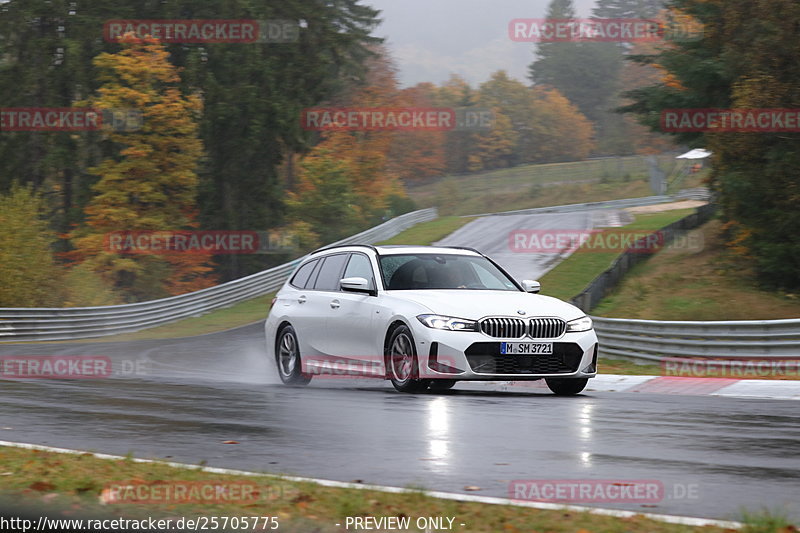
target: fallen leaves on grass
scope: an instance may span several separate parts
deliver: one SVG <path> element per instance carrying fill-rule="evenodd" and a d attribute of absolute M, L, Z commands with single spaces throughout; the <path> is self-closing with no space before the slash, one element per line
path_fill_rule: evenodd
<path fill-rule="evenodd" d="M 53 484 L 46 481 L 37 481 L 28 486 L 29 489 L 41 492 L 46 492 L 55 489 L 55 487 Z"/>

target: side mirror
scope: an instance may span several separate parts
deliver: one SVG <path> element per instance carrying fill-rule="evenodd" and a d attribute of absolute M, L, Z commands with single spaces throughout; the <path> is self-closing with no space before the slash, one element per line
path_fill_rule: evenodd
<path fill-rule="evenodd" d="M 541 284 L 537 281 L 531 280 L 522 280 L 521 284 L 524 291 L 530 293 L 539 293 L 541 288 Z"/>
<path fill-rule="evenodd" d="M 366 293 L 370 295 L 376 295 L 378 292 L 370 287 L 370 283 L 366 278 L 358 277 L 353 277 L 349 278 L 344 278 L 340 280 L 340 288 L 345 291 Z"/>

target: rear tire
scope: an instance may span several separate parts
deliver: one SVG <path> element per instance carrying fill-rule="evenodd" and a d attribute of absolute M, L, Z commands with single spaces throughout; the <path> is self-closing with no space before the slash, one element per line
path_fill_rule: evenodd
<path fill-rule="evenodd" d="M 302 373 L 302 362 L 299 350 L 299 345 L 295 331 L 292 326 L 288 325 L 281 330 L 278 336 L 275 353 L 278 372 L 280 379 L 284 384 L 292 386 L 306 386 L 311 380 L 311 376 Z"/>
<path fill-rule="evenodd" d="M 556 395 L 561 396 L 566 396 L 575 395 L 583 391 L 588 382 L 588 378 L 546 378 L 547 387 Z"/>
<path fill-rule="evenodd" d="M 417 393 L 425 391 L 428 387 L 429 380 L 419 379 L 419 368 L 415 345 L 411 331 L 407 326 L 401 325 L 392 331 L 385 353 L 387 374 L 395 389 L 400 392 L 409 393 Z"/>

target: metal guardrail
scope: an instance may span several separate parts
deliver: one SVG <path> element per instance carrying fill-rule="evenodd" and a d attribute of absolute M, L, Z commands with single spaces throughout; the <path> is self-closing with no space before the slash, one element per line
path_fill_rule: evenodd
<path fill-rule="evenodd" d="M 704 187 L 696 187 L 692 189 L 682 189 L 673 195 L 644 196 L 640 198 L 625 198 L 621 200 L 607 200 L 600 202 L 589 202 L 581 204 L 575 204 L 555 205 L 547 207 L 533 207 L 529 209 L 517 209 L 513 211 L 502 211 L 498 213 L 482 213 L 475 215 L 460 215 L 464 217 L 478 217 L 520 215 L 535 215 L 541 213 L 571 213 L 575 211 L 589 211 L 593 209 L 623 209 L 627 207 L 638 207 L 649 205 L 662 204 L 666 202 L 675 202 L 681 200 L 696 200 L 709 201 L 712 193 Z"/>
<path fill-rule="evenodd" d="M 288 263 L 242 278 L 212 287 L 189 293 L 146 302 L 100 307 L 65 308 L 0 308 L 0 342 L 39 341 L 50 341 L 89 338 L 136 331 L 165 324 L 176 320 L 196 316 L 274 291 L 280 287 L 303 258 L 299 258 Z M 401 215 L 375 227 L 332 244 L 369 244 L 387 239 L 418 223 L 432 220 L 438 217 L 435 207 Z"/>
<path fill-rule="evenodd" d="M 519 215 L 546 213 L 574 212 L 606 208 L 620 208 L 650 205 L 672 201 L 674 197 L 662 195 L 637 198 L 572 204 L 515 210 L 502 212 L 462 215 L 462 217 L 498 216 Z"/>
<path fill-rule="evenodd" d="M 468 215 L 463 215 L 463 217 L 498 216 L 519 215 L 547 213 L 573 212 L 609 208 L 614 208 L 618 209 L 651 205 L 680 200 L 699 200 L 708 201 L 712 195 L 706 188 L 684 189 L 673 195 L 660 195 L 644 197 L 593 202 L 524 209 L 493 213 L 487 213 Z"/>
<path fill-rule="evenodd" d="M 800 319 L 753 321 L 659 321 L 592 317 L 600 344 L 600 355 L 619 357 L 647 362 L 661 361 L 665 358 L 710 358 L 732 360 L 745 358 L 782 357 L 788 358 L 800 356 Z"/>

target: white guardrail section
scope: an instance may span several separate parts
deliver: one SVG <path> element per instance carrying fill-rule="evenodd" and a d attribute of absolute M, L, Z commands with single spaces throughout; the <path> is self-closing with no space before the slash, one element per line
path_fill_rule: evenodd
<path fill-rule="evenodd" d="M 50 341 L 89 338 L 137 331 L 205 313 L 275 291 L 281 286 L 303 258 L 299 258 L 288 263 L 242 278 L 202 290 L 162 299 L 138 303 L 97 307 L 67 308 L 0 308 L 0 342 L 37 341 Z M 332 244 L 369 244 L 391 238 L 406 229 L 419 223 L 436 219 L 438 215 L 435 207 L 401 215 L 375 227 Z"/>
<path fill-rule="evenodd" d="M 498 216 L 555 213 L 572 212 L 610 208 L 622 209 L 629 207 L 637 207 L 684 200 L 693 200 L 708 201 L 712 195 L 707 188 L 699 187 L 700 188 L 684 189 L 673 195 L 661 195 L 644 197 L 573 204 L 524 209 L 502 212 L 461 215 L 465 217 Z"/>
<path fill-rule="evenodd" d="M 600 355 L 638 360 L 645 362 L 660 361 L 664 358 L 690 358 L 695 357 L 716 358 L 730 360 L 765 357 L 788 358 L 800 356 L 800 319 L 752 321 L 659 321 L 592 317 L 600 344 Z"/>

